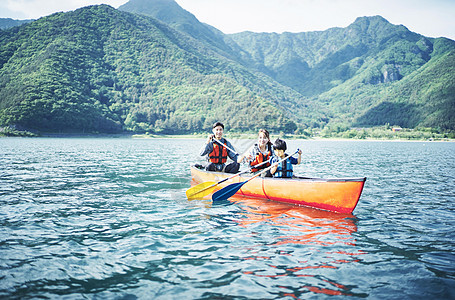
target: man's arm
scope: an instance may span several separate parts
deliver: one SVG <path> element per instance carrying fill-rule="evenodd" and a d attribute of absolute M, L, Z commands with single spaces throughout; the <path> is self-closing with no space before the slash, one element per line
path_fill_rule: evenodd
<path fill-rule="evenodd" d="M 237 162 L 238 156 L 238 154 L 228 149 L 227 150 L 228 156 L 235 162 Z M 234 150 L 235 150 L 231 143 L 230 142 L 226 140 L 226 146 Z"/>
<path fill-rule="evenodd" d="M 204 156 L 212 152 L 213 150 L 213 143 L 211 142 L 209 143 L 207 143 L 202 146 L 200 150 L 200 156 Z"/>

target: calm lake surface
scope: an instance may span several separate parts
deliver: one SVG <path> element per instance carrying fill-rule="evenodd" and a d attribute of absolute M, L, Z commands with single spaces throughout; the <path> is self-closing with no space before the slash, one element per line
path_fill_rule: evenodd
<path fill-rule="evenodd" d="M 368 177 L 358 205 L 351 216 L 253 199 L 236 198 L 226 203 L 212 204 L 207 201 L 188 201 L 184 195 L 191 182 L 189 165 L 203 160 L 197 155 L 205 139 L 154 139 L 42 138 L 36 139 L 2 138 L 0 142 L 0 298 L 5 299 L 253 299 L 315 299 L 319 298 L 352 299 L 455 299 L 455 143 L 443 142 L 295 141 L 288 141 L 288 153 L 301 147 L 303 163 L 294 169 L 298 175 L 317 177 Z M 253 141 L 230 139 L 239 152 L 246 150 Z"/>

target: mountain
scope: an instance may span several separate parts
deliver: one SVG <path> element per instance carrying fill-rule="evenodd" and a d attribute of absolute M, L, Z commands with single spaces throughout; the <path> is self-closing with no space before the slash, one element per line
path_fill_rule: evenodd
<path fill-rule="evenodd" d="M 122 131 L 180 133 L 207 130 L 215 120 L 225 121 L 228 127 L 238 130 L 254 129 L 266 124 L 275 130 L 291 130 L 296 128 L 295 123 L 288 119 L 278 103 L 284 103 L 299 96 L 296 92 L 280 85 L 269 78 L 252 72 L 241 65 L 220 55 L 201 42 L 175 30 L 154 18 L 123 12 L 106 5 L 82 8 L 72 12 L 54 14 L 26 25 L 0 32 L 0 126 L 14 125 L 18 127 L 43 131 L 117 132 Z"/>
<path fill-rule="evenodd" d="M 192 14 L 181 7 L 173 0 L 131 0 L 118 8 L 123 11 L 152 17 L 159 20 L 173 28 L 181 32 L 185 33 L 198 40 L 203 42 L 214 51 L 222 55 L 240 62 L 246 54 L 243 50 L 226 35 L 217 29 L 207 24 L 202 23 Z"/>
<path fill-rule="evenodd" d="M 183 9 L 173 0 L 131 0 L 117 10 L 105 5 L 87 7 L 71 12 L 54 14 L 22 26 L 0 31 L 0 126 L 14 125 L 19 128 L 47 131 L 118 132 L 124 131 L 141 132 L 187 133 L 208 130 L 215 120 L 223 120 L 231 131 L 253 131 L 264 126 L 274 132 L 302 132 L 307 128 L 321 128 L 337 130 L 341 128 L 377 126 L 387 124 L 411 128 L 430 127 L 439 130 L 455 130 L 455 42 L 445 38 L 432 39 L 412 32 L 402 25 L 393 25 L 380 16 L 362 17 L 346 28 L 334 28 L 324 31 L 297 33 L 259 33 L 245 32 L 227 35 L 209 25 L 199 22 L 196 17 Z"/>
<path fill-rule="evenodd" d="M 0 29 L 2 30 L 18 26 L 34 21 L 32 20 L 19 20 L 8 18 L 0 18 Z"/>
<path fill-rule="evenodd" d="M 411 32 L 406 27 L 393 25 L 380 16 L 359 18 L 347 28 L 333 28 L 325 31 L 300 33 L 258 33 L 244 32 L 229 36 L 249 53 L 256 63 L 264 66 L 266 72 L 279 82 L 292 88 L 299 92 L 309 101 L 318 104 L 334 122 L 347 122 L 354 126 L 382 125 L 388 123 L 413 128 L 417 126 L 429 126 L 453 129 L 454 101 L 455 95 L 453 78 L 455 42 L 446 38 L 433 39 Z M 434 71 L 427 76 L 423 76 L 430 70 Z"/>
<path fill-rule="evenodd" d="M 431 39 L 410 31 L 404 26 L 393 25 L 380 16 L 359 18 L 347 28 L 333 28 L 325 31 L 297 33 L 260 33 L 244 32 L 224 36 L 222 42 L 212 44 L 226 51 L 221 54 L 234 59 L 251 69 L 258 70 L 282 84 L 293 89 L 302 95 L 292 105 L 293 116 L 296 121 L 305 123 L 304 127 L 323 127 L 330 123 L 342 124 L 346 126 L 366 126 L 383 125 L 389 123 L 406 127 L 428 126 L 446 129 L 454 129 L 454 122 L 451 116 L 455 106 L 450 83 L 447 90 L 437 89 L 432 94 L 432 99 L 437 99 L 438 105 L 432 105 L 432 100 L 426 99 L 428 85 L 422 84 L 426 78 L 418 75 L 429 66 L 436 70 L 445 70 L 450 73 L 454 62 L 449 54 L 442 59 L 440 56 L 455 51 L 453 41 L 446 39 Z M 132 0 L 123 6 L 129 6 L 129 11 L 148 15 L 157 18 L 179 30 L 199 39 L 206 25 L 201 23 L 191 14 L 180 7 L 172 0 Z M 430 81 L 436 85 L 447 85 L 446 76 L 437 77 Z M 406 96 L 402 91 L 413 91 Z M 207 42 L 215 39 L 204 38 Z M 398 95 L 391 99 L 390 94 Z M 306 117 L 310 110 L 311 118 Z M 240 47 L 232 46 L 233 42 Z"/>
<path fill-rule="evenodd" d="M 230 35 L 230 37 L 252 56 L 256 63 L 264 66 L 269 74 L 279 81 L 292 87 L 307 96 L 317 95 L 329 90 L 335 86 L 355 76 L 367 57 L 383 57 L 382 53 L 386 52 L 397 45 L 412 48 L 419 41 L 425 45 L 432 44 L 427 39 L 409 31 L 403 26 L 392 25 L 380 16 L 359 18 L 352 24 L 346 28 L 333 28 L 325 31 L 297 33 L 258 33 L 246 32 Z M 423 60 L 412 65 L 416 67 L 426 62 L 429 58 L 429 48 L 424 50 L 418 49 L 414 56 L 423 56 Z M 402 74 L 390 74 L 386 81 L 401 79 Z M 378 83 L 377 80 L 385 81 L 380 78 L 370 78 L 371 82 L 364 83 Z M 392 57 L 390 62 L 394 65 L 395 61 Z M 402 64 L 407 62 L 397 61 Z"/>

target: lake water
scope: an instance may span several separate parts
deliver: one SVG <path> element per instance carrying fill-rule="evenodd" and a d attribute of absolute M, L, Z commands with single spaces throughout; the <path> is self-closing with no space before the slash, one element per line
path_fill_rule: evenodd
<path fill-rule="evenodd" d="M 205 201 L 188 201 L 184 195 L 191 182 L 189 166 L 201 160 L 198 154 L 204 139 L 152 139 L 42 138 L 36 139 L 2 138 L 0 142 L 0 299 L 56 298 L 69 299 L 311 299 L 329 297 L 339 299 L 455 299 L 455 143 L 438 142 L 296 141 L 288 141 L 289 153 L 298 147 L 303 150 L 302 163 L 294 169 L 298 175 L 321 177 L 368 177 L 358 205 L 351 216 L 253 199 L 236 198 L 227 203 L 215 204 Z M 229 139 L 239 151 L 246 150 L 253 141 Z"/>

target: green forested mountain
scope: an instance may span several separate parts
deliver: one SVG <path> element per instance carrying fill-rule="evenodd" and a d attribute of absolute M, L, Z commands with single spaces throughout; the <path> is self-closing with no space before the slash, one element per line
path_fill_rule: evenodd
<path fill-rule="evenodd" d="M 105 5 L 84 8 L 68 13 L 59 13 L 38 20 L 26 26 L 18 27 L 0 33 L 0 124 L 4 126 L 14 124 L 24 128 L 51 131 L 115 132 L 123 130 L 179 133 L 203 130 L 216 120 L 225 121 L 229 127 L 239 130 L 255 129 L 266 124 L 275 130 L 292 130 L 297 126 L 285 117 L 283 111 L 273 105 L 297 99 L 299 95 L 288 88 L 283 87 L 264 76 L 257 75 L 238 64 L 217 54 L 204 44 L 183 34 L 152 18 L 119 11 Z"/>
<path fill-rule="evenodd" d="M 253 57 L 257 64 L 264 66 L 268 74 L 281 83 L 299 91 L 305 98 L 305 102 L 315 103 L 324 110 L 330 123 L 343 124 L 349 126 L 361 126 L 382 125 L 388 123 L 413 128 L 417 126 L 428 126 L 454 129 L 455 103 L 454 83 L 455 59 L 455 42 L 446 38 L 432 39 L 411 32 L 403 26 L 392 25 L 380 16 L 359 18 L 347 28 L 335 28 L 321 32 L 291 33 L 257 33 L 245 32 L 230 36 Z"/>
<path fill-rule="evenodd" d="M 392 25 L 381 17 L 362 17 L 346 28 L 335 28 L 319 32 L 293 33 L 243 33 L 227 35 L 206 24 L 202 24 L 190 13 L 184 10 L 173 0 L 132 0 L 117 10 L 105 5 L 86 7 L 72 12 L 55 14 L 22 26 L 0 31 L 0 126 L 14 125 L 28 130 L 75 132 L 152 132 L 181 133 L 206 131 L 214 120 L 224 121 L 231 130 L 248 131 L 264 127 L 274 131 L 293 132 L 297 129 L 332 127 L 336 128 L 364 127 L 388 124 L 409 127 L 429 127 L 455 131 L 455 42 L 446 38 L 432 39 L 411 32 L 403 26 Z"/>
<path fill-rule="evenodd" d="M 173 0 L 131 0 L 118 8 L 119 10 L 148 16 L 158 19 L 167 25 L 194 38 L 203 43 L 213 51 L 229 59 L 235 60 L 237 62 L 250 67 L 254 64 L 250 59 L 249 54 L 245 51 L 234 41 L 231 38 L 212 26 L 199 22 L 195 16 L 182 8 Z"/>

